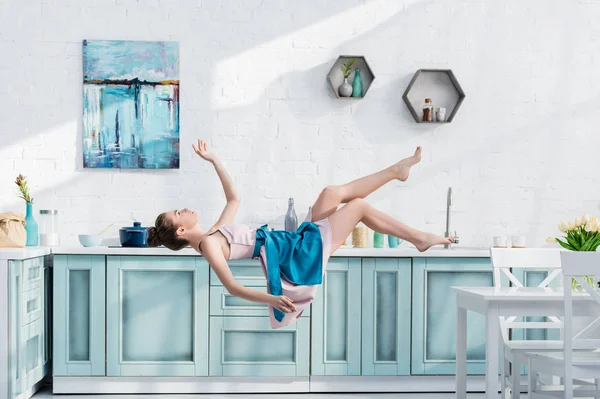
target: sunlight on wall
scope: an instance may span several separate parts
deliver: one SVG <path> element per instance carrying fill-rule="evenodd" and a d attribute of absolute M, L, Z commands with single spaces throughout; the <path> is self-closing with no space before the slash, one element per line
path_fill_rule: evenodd
<path fill-rule="evenodd" d="M 414 3 L 418 1 L 399 2 L 383 1 L 373 1 L 321 20 L 314 24 L 284 35 L 251 49 L 236 54 L 217 63 L 214 70 L 215 82 L 213 98 L 214 109 L 223 110 L 250 104 L 258 100 L 268 86 L 280 76 L 293 71 L 303 71 L 324 63 L 333 62 L 338 47 L 353 37 L 365 34 L 391 18 L 409 3 Z M 299 47 L 304 49 L 308 48 L 321 49 L 331 49 L 331 51 L 298 51 Z M 381 19 L 380 15 L 386 15 L 385 19 Z"/>
<path fill-rule="evenodd" d="M 28 177 L 28 181 L 32 194 L 52 191 L 54 187 L 64 184 L 72 179 L 76 168 L 77 160 L 76 156 L 80 151 L 76 151 L 74 137 L 80 138 L 77 132 L 77 121 L 73 120 L 61 124 L 32 136 L 24 138 L 13 143 L 0 147 L 0 159 L 15 158 L 14 171 L 9 172 L 15 176 L 9 176 L 11 183 L 18 174 L 22 174 Z M 4 205 L 13 205 L 20 200 L 14 195 L 14 201 L 11 200 L 12 191 L 6 195 L 3 201 Z"/>

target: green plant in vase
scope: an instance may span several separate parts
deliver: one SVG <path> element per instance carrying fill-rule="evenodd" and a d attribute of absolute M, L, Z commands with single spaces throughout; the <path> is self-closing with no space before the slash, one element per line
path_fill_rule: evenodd
<path fill-rule="evenodd" d="M 356 57 L 344 63 L 340 68 L 343 74 L 344 80 L 342 84 L 338 88 L 338 94 L 342 97 L 350 97 L 352 94 L 352 89 L 353 91 L 352 85 L 349 84 L 347 79 L 348 79 L 351 73 L 351 69 L 352 65 L 356 62 Z"/>
<path fill-rule="evenodd" d="M 27 184 L 26 177 L 21 174 L 16 177 L 15 183 L 18 187 L 18 196 L 26 202 L 26 207 L 25 228 L 27 236 L 26 246 L 36 246 L 38 243 L 38 225 L 33 215 L 33 198 L 30 194 L 30 190 Z"/>
<path fill-rule="evenodd" d="M 595 252 L 600 245 L 600 224 L 595 216 L 590 218 L 586 213 L 582 218 L 577 217 L 574 221 L 565 222 L 561 222 L 558 227 L 564 235 L 563 239 L 556 238 L 556 241 L 564 248 L 571 251 L 584 251 Z M 593 287 L 596 286 L 594 276 L 584 276 L 585 280 Z M 573 290 L 578 290 L 578 284 L 574 278 L 571 282 Z"/>

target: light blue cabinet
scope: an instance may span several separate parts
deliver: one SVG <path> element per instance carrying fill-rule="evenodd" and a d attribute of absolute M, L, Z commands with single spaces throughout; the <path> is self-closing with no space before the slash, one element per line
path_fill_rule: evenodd
<path fill-rule="evenodd" d="M 23 335 L 22 328 L 22 310 L 23 306 L 22 285 L 22 262 L 16 261 L 10 261 L 8 264 L 9 285 L 8 289 L 9 293 L 9 398 L 14 398 L 23 392 L 24 386 L 23 355 L 22 357 L 23 350 L 22 339 Z"/>
<path fill-rule="evenodd" d="M 493 286 L 491 263 L 489 258 L 413 258 L 412 303 L 412 361 L 411 374 L 455 374 L 456 295 L 451 291 L 451 286 Z M 467 317 L 467 374 L 485 374 L 485 316 L 468 312 Z"/>
<path fill-rule="evenodd" d="M 362 258 L 362 375 L 371 376 L 377 375 L 381 376 L 410 375 L 410 369 L 411 277 L 411 259 L 385 258 Z"/>
<path fill-rule="evenodd" d="M 289 326 L 277 329 L 271 328 L 267 305 L 249 301 L 230 295 L 211 268 L 210 275 L 210 305 L 209 376 L 244 377 L 307 377 L 309 372 L 310 324 L 310 310 L 306 309 L 298 321 Z M 238 283 L 256 290 L 267 292 L 267 284 L 260 261 L 249 259 L 228 261 L 231 272 Z"/>
<path fill-rule="evenodd" d="M 47 358 L 44 354 L 46 336 L 44 310 L 45 302 L 45 288 L 43 284 L 44 278 L 44 257 L 30 259 L 8 262 L 8 280 L 9 322 L 7 327 L 9 335 L 9 373 L 8 377 L 9 385 L 7 393 L 13 398 L 29 390 L 47 374 Z"/>
<path fill-rule="evenodd" d="M 273 330 L 270 325 L 270 317 L 239 317 L 210 317 L 210 376 L 249 377 L 259 376 L 264 377 L 300 377 L 309 375 L 309 318 L 302 317 L 296 322 L 288 326 Z"/>
<path fill-rule="evenodd" d="M 205 260 L 199 257 L 153 256 L 107 256 L 107 376 L 208 376 L 208 329 L 209 307 L 209 267 Z"/>
<path fill-rule="evenodd" d="M 46 375 L 51 370 L 52 350 L 52 287 L 52 264 L 51 257 L 45 258 L 44 276 L 43 288 L 44 286 L 43 299 L 44 340 L 43 357 L 43 374 Z"/>
<path fill-rule="evenodd" d="M 237 283 L 249 287 L 267 287 L 267 282 L 260 261 L 256 259 L 242 259 L 238 260 L 231 260 L 227 262 L 230 270 Z M 223 285 L 214 271 L 210 268 L 210 286 L 221 286 Z"/>
<path fill-rule="evenodd" d="M 317 293 L 312 305 L 311 375 L 327 376 L 344 375 L 361 375 L 361 258 L 330 258 L 326 270 L 322 286 L 318 288 Z"/>
<path fill-rule="evenodd" d="M 53 376 L 105 376 L 105 256 L 67 255 L 55 255 L 53 271 L 53 372 Z"/>
<path fill-rule="evenodd" d="M 210 316 L 253 316 L 264 317 L 269 315 L 268 310 L 268 305 L 260 303 L 252 302 L 231 295 L 222 284 L 212 269 L 210 269 Z M 267 282 L 260 261 L 253 259 L 236 260 L 228 261 L 229 267 L 237 283 L 258 291 L 267 292 Z M 302 313 L 301 317 L 310 317 L 310 306 Z"/>

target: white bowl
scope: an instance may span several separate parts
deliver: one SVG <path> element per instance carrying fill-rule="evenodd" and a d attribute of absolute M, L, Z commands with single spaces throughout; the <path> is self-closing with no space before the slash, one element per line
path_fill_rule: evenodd
<path fill-rule="evenodd" d="M 101 244 L 102 240 L 102 236 L 98 234 L 80 234 L 79 236 L 79 240 L 81 244 L 85 247 L 91 247 L 98 246 Z"/>

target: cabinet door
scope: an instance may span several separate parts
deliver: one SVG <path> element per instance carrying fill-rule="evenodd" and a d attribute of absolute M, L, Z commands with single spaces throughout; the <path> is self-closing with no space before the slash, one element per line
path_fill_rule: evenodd
<path fill-rule="evenodd" d="M 20 363 L 24 366 L 23 373 L 23 381 L 25 389 L 28 389 L 32 387 L 43 378 L 44 374 L 43 363 L 43 341 L 44 337 L 43 320 L 39 319 L 23 327 L 22 328 L 22 346 L 23 350 L 21 353 L 22 362 Z"/>
<path fill-rule="evenodd" d="M 269 315 L 267 304 L 248 301 L 230 294 L 224 286 L 210 286 L 210 316 L 255 316 L 264 317 Z M 253 289 L 262 292 L 267 293 L 267 286 L 263 287 L 253 287 Z M 302 313 L 302 317 L 309 317 L 309 309 L 307 309 Z"/>
<path fill-rule="evenodd" d="M 36 282 L 43 279 L 43 268 L 38 269 L 38 265 L 43 265 L 44 257 L 40 258 L 9 262 L 9 354 L 9 397 L 13 398 L 33 387 L 37 383 L 47 374 L 44 359 L 44 341 L 45 337 L 43 308 L 44 304 L 43 297 L 44 287 Z"/>
<path fill-rule="evenodd" d="M 267 287 L 267 281 L 259 259 L 241 259 L 239 260 L 232 260 L 228 261 L 229 268 L 236 281 L 240 284 L 249 287 Z M 210 286 L 221 286 L 223 285 L 214 271 L 210 268 Z"/>
<path fill-rule="evenodd" d="M 34 321 L 41 319 L 43 315 L 43 287 L 38 287 L 22 293 L 23 297 L 22 316 L 22 325 L 24 326 Z"/>
<path fill-rule="evenodd" d="M 362 375 L 388 375 L 410 375 L 410 341 L 411 305 L 411 259 L 385 258 L 363 258 L 362 264 Z"/>
<path fill-rule="evenodd" d="M 311 375 L 361 375 L 361 258 L 330 258 L 327 267 L 322 286 L 318 289 L 316 297 L 312 305 L 311 350 Z"/>
<path fill-rule="evenodd" d="M 50 256 L 46 261 L 47 266 L 44 268 L 43 301 L 44 340 L 43 347 L 43 362 L 44 376 L 48 373 L 50 366 L 52 355 L 52 276 L 52 270 Z"/>
<path fill-rule="evenodd" d="M 107 376 L 208 376 L 208 351 L 209 265 L 199 257 L 144 256 L 108 256 L 107 264 Z"/>
<path fill-rule="evenodd" d="M 456 295 L 451 290 L 451 286 L 493 286 L 490 258 L 413 258 L 412 321 L 412 374 L 455 374 Z M 484 315 L 467 312 L 467 374 L 485 374 L 485 336 L 486 324 Z"/>
<path fill-rule="evenodd" d="M 53 339 L 53 376 L 105 376 L 105 256 L 65 255 L 55 255 L 53 271 Z"/>
<path fill-rule="evenodd" d="M 294 376 L 301 377 L 309 375 L 309 318 L 300 318 L 292 325 L 272 330 L 269 317 L 210 317 L 210 376 L 256 376 L 269 377 Z"/>
<path fill-rule="evenodd" d="M 8 261 L 9 291 L 9 379 L 9 397 L 14 398 L 23 392 L 24 385 L 23 344 L 22 318 L 23 314 L 22 277 L 22 261 Z"/>
<path fill-rule="evenodd" d="M 23 277 L 22 290 L 24 291 L 28 291 L 32 289 L 41 287 L 43 280 L 44 257 L 37 257 L 21 261 L 22 265 L 22 273 Z"/>

